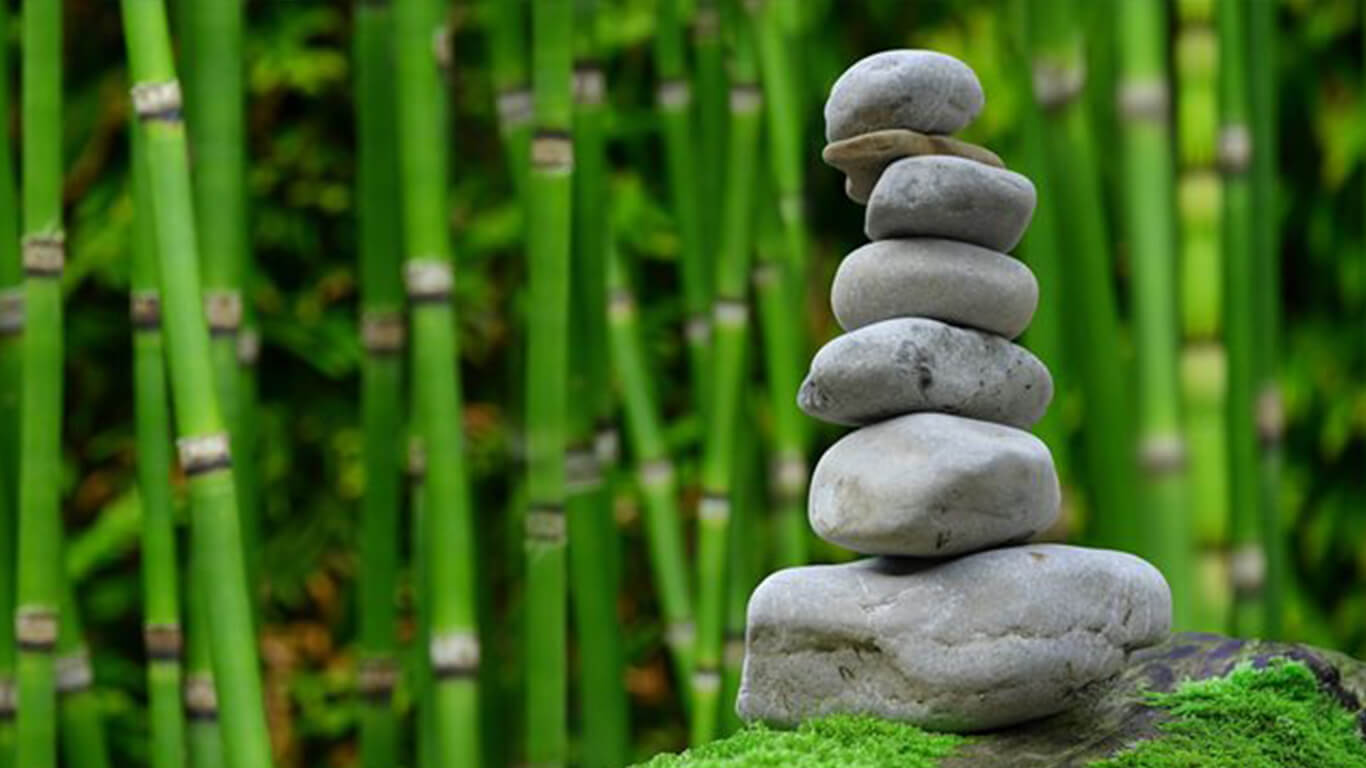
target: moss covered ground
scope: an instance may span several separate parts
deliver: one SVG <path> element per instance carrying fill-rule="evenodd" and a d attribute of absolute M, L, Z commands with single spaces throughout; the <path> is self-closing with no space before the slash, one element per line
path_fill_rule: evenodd
<path fill-rule="evenodd" d="M 1366 765 L 1366 747 L 1354 716 L 1321 690 L 1317 678 L 1303 663 L 1279 661 L 1261 670 L 1242 665 L 1224 678 L 1182 683 L 1173 693 L 1148 693 L 1148 705 L 1170 711 L 1172 718 L 1160 725 L 1160 737 L 1138 742 L 1114 757 L 1091 763 L 1089 768 L 1361 768 Z M 637 768 L 932 768 L 967 740 L 963 737 L 930 733 L 911 726 L 864 717 L 838 716 L 808 722 L 793 732 L 754 726 L 725 739 L 676 755 L 661 755 Z"/>

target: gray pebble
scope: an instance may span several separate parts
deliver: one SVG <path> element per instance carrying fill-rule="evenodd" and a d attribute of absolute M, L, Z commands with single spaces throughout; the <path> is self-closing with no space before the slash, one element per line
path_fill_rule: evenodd
<path fill-rule="evenodd" d="M 1003 161 L 992 150 L 942 135 L 924 134 L 902 129 L 893 129 L 863 134 L 828 144 L 821 153 L 824 162 L 844 172 L 847 176 L 846 193 L 855 203 L 866 204 L 873 188 L 888 164 L 903 157 L 936 154 L 952 155 L 974 160 L 994 167 L 1005 168 Z"/>
<path fill-rule="evenodd" d="M 950 561 L 875 559 L 841 565 L 795 568 L 774 573 L 759 586 L 749 602 L 746 655 L 737 709 L 743 719 L 792 726 L 807 718 L 844 713 L 869 714 L 939 730 L 970 732 L 1001 727 L 1054 714 L 1070 706 L 1088 687 L 1118 674 L 1131 651 L 1159 643 L 1170 631 L 1170 591 L 1161 574 L 1145 561 L 1125 553 L 1057 545 L 1029 545 L 988 551 Z"/>
<path fill-rule="evenodd" d="M 934 51 L 902 49 L 885 51 L 868 56 L 852 65 L 834 83 L 824 109 L 827 142 L 877 130 L 901 128 L 927 133 L 952 133 L 965 127 L 978 115 L 984 104 L 983 91 L 975 73 L 959 59 Z"/>
<path fill-rule="evenodd" d="M 945 155 L 925 155 L 897 160 L 888 166 L 876 184 L 868 201 L 865 229 L 869 238 L 875 240 L 904 237 L 934 236 L 964 241 L 1006 253 L 1017 244 L 1027 228 L 1036 203 L 1036 194 L 1033 184 L 1023 175 L 963 158 Z"/>
<path fill-rule="evenodd" d="M 1038 303 L 1038 284 L 1032 272 L 1023 263 L 1007 255 L 959 241 L 931 238 L 879 240 L 853 251 L 840 264 L 830 292 L 833 311 L 842 328 L 850 331 L 888 318 L 921 316 L 975 328 L 1009 338 L 1017 337 L 1028 326 Z"/>
<path fill-rule="evenodd" d="M 822 456 L 812 476 L 809 493 L 809 520 L 817 535 L 834 544 L 865 554 L 916 556 L 948 556 L 1027 539 L 1051 525 L 1058 517 L 1060 505 L 1059 482 L 1050 452 L 1043 442 L 1027 432 L 997 424 L 928 412 L 901 417 L 857 430 L 838 441 Z"/>
<path fill-rule="evenodd" d="M 907 413 L 935 411 L 1028 428 L 1041 419 L 1052 397 L 1052 382 L 1048 370 L 1031 352 L 999 336 L 960 328 L 927 318 L 894 318 L 867 325 L 833 339 L 817 352 L 798 394 L 798 405 L 809 415 L 831 423 L 854 425 L 865 424 Z"/>

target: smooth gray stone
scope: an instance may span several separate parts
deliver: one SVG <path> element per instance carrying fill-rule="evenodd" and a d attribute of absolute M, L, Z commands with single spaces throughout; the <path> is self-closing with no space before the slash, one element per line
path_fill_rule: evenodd
<path fill-rule="evenodd" d="M 852 432 L 834 444 L 818 461 L 809 488 L 809 520 L 815 532 L 824 540 L 864 554 L 912 556 L 949 556 L 1003 544 L 1024 542 L 1056 522 L 1060 508 L 1059 480 L 1048 446 L 1031 434 L 1011 427 L 936 413 L 903 416 Z"/>
<path fill-rule="evenodd" d="M 1013 339 L 1026 329 L 1038 304 L 1038 284 L 1032 272 L 1022 262 L 1000 253 L 963 242 L 936 238 L 915 238 L 877 241 L 853 251 L 840 264 L 830 292 L 833 311 L 842 328 L 849 331 L 883 320 L 899 317 L 928 317 L 961 326 L 971 327 Z"/>
<path fill-rule="evenodd" d="M 807 414 L 827 422 L 850 425 L 868 424 L 901 414 L 934 411 L 1027 428 L 1041 419 L 1052 397 L 1052 380 L 1046 367 L 1031 352 L 997 335 L 956 327 L 931 319 L 914 317 L 883 320 L 834 338 L 817 352 L 798 394 L 798 404 Z"/>
<path fill-rule="evenodd" d="M 745 662 L 737 709 L 743 719 L 790 726 L 808 718 L 841 713 L 869 714 L 939 730 L 971 732 L 1011 725 L 1061 712 L 1080 700 L 1097 684 L 1122 672 L 1132 651 L 1159 643 L 1169 634 L 1171 616 L 1170 591 L 1162 575 L 1147 562 L 1126 553 L 1058 545 L 1028 545 L 987 551 L 947 562 L 881 558 L 840 565 L 793 568 L 773 574 L 756 589 L 749 603 Z"/>
<path fill-rule="evenodd" d="M 942 53 L 924 50 L 898 49 L 873 54 L 853 64 L 834 83 L 824 109 L 827 141 L 836 141 L 872 131 L 901 128 L 924 133 L 952 133 L 965 127 L 979 114 L 984 104 L 982 87 L 974 72 L 960 60 Z"/>
<path fill-rule="evenodd" d="M 866 204 L 873 188 L 888 164 L 903 157 L 931 154 L 943 154 L 963 157 L 1004 169 L 1004 162 L 991 150 L 946 136 L 920 133 L 903 129 L 890 129 L 860 135 L 828 144 L 821 154 L 826 163 L 843 171 L 847 175 L 846 191 L 851 200 L 860 204 Z"/>
<path fill-rule="evenodd" d="M 1017 173 L 960 157 L 945 155 L 923 155 L 897 160 L 888 166 L 873 189 L 866 210 L 865 231 L 871 240 L 913 237 L 940 237 L 968 242 L 1006 253 L 1017 244 L 1029 225 L 1036 202 L 1035 188 L 1027 178 Z"/>

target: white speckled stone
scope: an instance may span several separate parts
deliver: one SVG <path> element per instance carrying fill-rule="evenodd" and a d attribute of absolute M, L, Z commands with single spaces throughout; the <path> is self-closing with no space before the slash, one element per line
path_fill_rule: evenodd
<path fill-rule="evenodd" d="M 901 414 L 934 411 L 1027 428 L 1041 419 L 1052 397 L 1052 382 L 1048 370 L 1030 351 L 999 336 L 957 327 L 927 318 L 894 318 L 867 325 L 833 339 L 817 352 L 798 394 L 798 405 L 809 415 L 831 423 L 851 425 L 867 424 Z"/>
<path fill-rule="evenodd" d="M 968 158 L 994 167 L 1005 168 L 1003 161 L 991 150 L 943 135 L 924 134 L 902 129 L 893 129 L 863 134 L 829 144 L 823 149 L 822 158 L 826 163 L 843 171 L 847 177 L 846 192 L 852 201 L 865 205 L 874 187 L 884 170 L 891 162 L 904 157 L 932 154 L 951 155 Z"/>
<path fill-rule="evenodd" d="M 1029 433 L 1002 425 L 936 413 L 924 413 L 900 417 L 851 432 L 828 449 L 818 463 L 810 482 L 808 515 L 812 527 L 822 539 L 864 554 L 915 556 L 948 556 L 1027 539 L 1050 526 L 1059 515 L 1060 493 L 1056 470 L 1047 445 Z"/>
<path fill-rule="evenodd" d="M 1120 672 L 1131 651 L 1159 643 L 1170 631 L 1170 591 L 1160 572 L 1143 560 L 1125 553 L 1057 545 L 1028 545 L 987 551 L 949 561 L 875 559 L 841 565 L 794 568 L 772 574 L 752 595 L 748 608 L 747 650 L 737 709 L 744 719 L 790 726 L 808 718 L 841 713 L 869 714 L 940 730 L 968 732 L 997 728 L 1054 714 L 1068 707 L 1085 689 Z"/>
<path fill-rule="evenodd" d="M 883 320 L 899 317 L 926 317 L 1015 339 L 1031 321 L 1038 301 L 1038 284 L 1032 272 L 1023 263 L 1007 255 L 958 241 L 930 237 L 876 241 L 851 252 L 840 264 L 830 292 L 833 311 L 842 328 L 850 331 Z"/>
<path fill-rule="evenodd" d="M 835 141 L 871 131 L 899 128 L 925 133 L 953 133 L 967 126 L 980 112 L 984 104 L 984 94 L 975 73 L 963 62 L 951 56 L 928 50 L 900 49 L 880 52 L 861 59 L 844 72 L 834 83 L 824 109 L 827 141 Z"/>
<path fill-rule="evenodd" d="M 1035 188 L 1027 178 L 1017 173 L 963 158 L 946 155 L 924 155 L 897 160 L 888 166 L 873 189 L 866 211 L 865 230 L 871 240 L 914 237 L 940 237 L 968 242 L 1002 252 L 1008 252 L 1019 242 L 1030 222 L 1036 202 Z"/>

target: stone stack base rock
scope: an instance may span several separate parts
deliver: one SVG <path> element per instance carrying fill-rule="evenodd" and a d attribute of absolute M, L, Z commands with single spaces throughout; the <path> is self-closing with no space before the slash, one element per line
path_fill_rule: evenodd
<path fill-rule="evenodd" d="M 1130 652 L 1159 643 L 1170 633 L 1170 591 L 1160 572 L 1140 558 L 1121 552 L 1029 542 L 1058 519 L 1060 500 L 1057 474 L 1048 448 L 1027 431 L 1043 416 L 1052 396 L 1052 378 L 1042 362 L 1012 340 L 1026 329 L 1038 302 L 1038 285 L 1029 268 L 1007 254 L 1026 232 L 1036 202 L 1034 185 L 990 151 L 948 136 L 968 125 L 985 105 L 975 73 L 959 60 L 931 51 L 894 49 L 858 61 L 835 82 L 826 105 L 827 161 L 847 174 L 846 193 L 866 208 L 865 232 L 873 242 L 846 257 L 835 276 L 831 304 L 844 333 L 818 351 L 797 399 L 804 412 L 823 421 L 859 427 L 830 448 L 813 471 L 808 512 L 815 532 L 829 542 L 877 557 L 843 565 L 794 568 L 774 573 L 757 588 L 749 602 L 745 663 L 737 710 L 745 720 L 790 726 L 812 717 L 841 713 L 869 714 L 940 730 L 967 732 L 997 728 L 1061 712 L 1125 667 Z"/>

